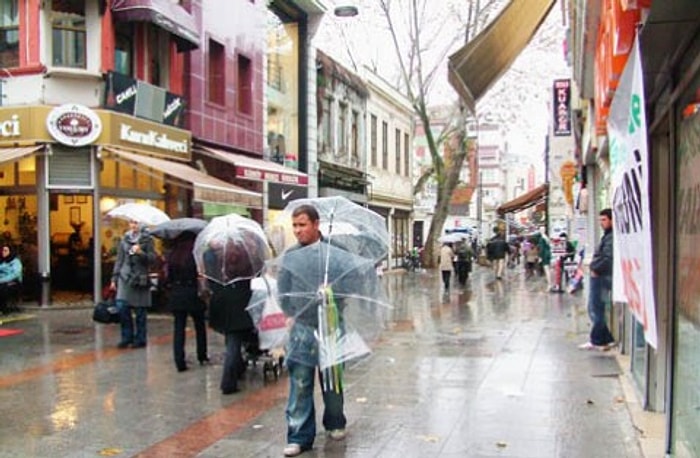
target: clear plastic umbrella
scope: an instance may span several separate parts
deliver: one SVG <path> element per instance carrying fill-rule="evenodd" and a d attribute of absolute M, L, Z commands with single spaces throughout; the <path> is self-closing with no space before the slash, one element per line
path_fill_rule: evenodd
<path fill-rule="evenodd" d="M 170 220 L 169 216 L 161 210 L 156 207 L 147 204 L 137 203 L 125 203 L 127 204 L 120 205 L 107 212 L 106 216 L 110 218 L 116 218 L 131 221 L 136 221 L 145 225 L 153 226 Z"/>
<path fill-rule="evenodd" d="M 342 363 L 370 353 L 372 345 L 382 331 L 387 310 L 390 306 L 385 296 L 372 259 L 365 258 L 325 242 L 319 242 L 306 246 L 293 248 L 268 263 L 267 274 L 276 280 L 277 297 L 280 308 L 287 317 L 294 320 L 286 348 L 286 358 L 310 366 L 319 366 L 324 372 L 324 390 L 337 390 L 342 382 Z M 251 304 L 251 310 L 263 305 Z"/>
<path fill-rule="evenodd" d="M 270 226 L 268 232 L 271 244 L 278 255 L 297 243 L 292 230 L 292 214 L 297 207 L 307 204 L 313 205 L 319 212 L 321 234 L 332 244 L 364 258 L 371 259 L 376 263 L 388 255 L 390 246 L 386 220 L 382 216 L 371 210 L 340 196 L 318 198 L 300 199 L 290 202 L 283 211 Z"/>
<path fill-rule="evenodd" d="M 205 228 L 198 234 L 194 244 L 193 253 L 199 272 L 205 277 L 222 285 L 227 285 L 239 280 L 254 278 L 260 273 L 264 266 L 265 261 L 270 258 L 270 251 L 264 231 L 257 222 L 236 214 L 231 214 L 213 218 Z"/>
<path fill-rule="evenodd" d="M 177 218 L 166 221 L 157 225 L 149 231 L 152 235 L 165 240 L 172 240 L 184 233 L 190 233 L 195 235 L 202 231 L 207 225 L 207 221 L 196 218 L 182 217 L 184 218 Z"/>

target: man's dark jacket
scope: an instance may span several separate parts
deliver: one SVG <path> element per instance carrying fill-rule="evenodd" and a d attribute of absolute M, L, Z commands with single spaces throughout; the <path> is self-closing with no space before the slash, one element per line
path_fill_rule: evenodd
<path fill-rule="evenodd" d="M 604 232 L 599 245 L 594 253 L 592 260 L 590 264 L 590 269 L 598 275 L 601 276 L 612 276 L 613 266 L 613 230 L 610 228 Z"/>

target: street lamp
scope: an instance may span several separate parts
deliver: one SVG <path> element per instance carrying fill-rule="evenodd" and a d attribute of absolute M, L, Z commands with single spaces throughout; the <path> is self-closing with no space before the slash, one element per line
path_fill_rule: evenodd
<path fill-rule="evenodd" d="M 359 12 L 357 7 L 353 5 L 341 5 L 334 8 L 334 15 L 338 17 L 352 17 L 357 16 Z"/>

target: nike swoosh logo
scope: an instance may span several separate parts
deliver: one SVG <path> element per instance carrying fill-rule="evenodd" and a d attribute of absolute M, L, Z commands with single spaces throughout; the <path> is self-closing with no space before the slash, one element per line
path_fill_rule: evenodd
<path fill-rule="evenodd" d="M 295 190 L 291 190 L 287 191 L 281 191 L 281 196 L 282 200 L 287 200 L 287 199 L 294 191 Z"/>

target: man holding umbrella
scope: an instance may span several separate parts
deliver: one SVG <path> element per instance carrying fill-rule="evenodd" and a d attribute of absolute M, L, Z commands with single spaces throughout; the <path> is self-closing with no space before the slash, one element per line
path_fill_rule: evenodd
<path fill-rule="evenodd" d="M 295 301 L 291 292 L 299 287 L 293 283 L 300 281 L 292 276 L 293 269 L 289 266 L 285 267 L 285 262 L 289 263 L 291 253 L 319 243 L 325 243 L 319 228 L 320 218 L 318 211 L 313 205 L 305 204 L 295 208 L 292 214 L 293 233 L 298 243 L 285 252 L 278 278 L 278 292 L 281 306 L 288 318 L 288 324 L 291 328 L 289 339 L 291 352 L 309 354 L 318 354 L 318 344 L 313 332 L 317 327 L 319 321 L 317 308 Z M 287 445 L 284 449 L 284 456 L 296 456 L 312 448 L 316 433 L 314 398 L 314 381 L 317 370 L 316 364 L 305 364 L 293 355 L 287 353 L 287 365 L 289 373 L 290 390 L 286 413 L 288 427 L 287 436 Z M 341 440 L 345 438 L 346 418 L 344 414 L 344 402 L 342 386 L 338 385 L 335 389 L 323 390 L 324 407 L 323 424 L 332 439 Z M 318 370 L 320 383 L 324 387 L 324 374 Z M 329 262 L 337 262 L 335 258 L 329 258 Z"/>

